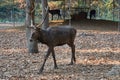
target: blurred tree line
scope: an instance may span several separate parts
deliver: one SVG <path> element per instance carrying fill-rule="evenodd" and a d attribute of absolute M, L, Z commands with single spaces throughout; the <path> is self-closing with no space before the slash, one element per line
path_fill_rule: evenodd
<path fill-rule="evenodd" d="M 21 9 L 19 5 L 21 4 L 17 1 L 19 0 L 0 0 L 0 22 L 15 22 L 13 21 L 23 22 L 25 18 L 25 13 L 24 9 Z"/>
<path fill-rule="evenodd" d="M 95 9 L 97 12 L 97 18 L 102 19 L 108 20 L 112 20 L 115 21 L 113 20 L 118 21 L 119 20 L 118 16 L 119 12 L 118 7 L 120 10 L 120 0 L 78 0 L 78 6 L 81 7 L 81 6 L 84 7 L 89 7 L 91 9 Z"/>
<path fill-rule="evenodd" d="M 89 7 L 89 9 L 95 9 L 97 12 L 97 18 L 102 19 L 111 20 L 115 20 L 115 21 L 119 20 L 118 17 L 118 12 L 120 12 L 116 9 L 120 8 L 119 0 L 71 0 L 71 7 Z M 24 22 L 25 18 L 25 9 L 23 7 L 25 6 L 24 1 L 25 0 L 0 0 L 0 22 L 9 22 L 7 21 L 14 22 L 12 21 Z M 52 0 L 47 0 L 52 3 L 47 3 L 50 5 L 51 5 L 53 9 L 57 7 L 57 8 L 61 8 L 68 6 L 69 0 L 64 0 L 66 1 L 62 0 L 58 1 Z M 41 4 L 39 4 L 37 3 L 42 1 L 40 0 L 36 0 L 37 4 L 35 16 L 41 16 Z M 55 2 L 52 2 L 53 1 Z M 65 3 L 65 6 L 64 5 Z"/>

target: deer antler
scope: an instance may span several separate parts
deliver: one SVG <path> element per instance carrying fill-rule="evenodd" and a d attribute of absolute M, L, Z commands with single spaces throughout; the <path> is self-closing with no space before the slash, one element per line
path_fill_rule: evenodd
<path fill-rule="evenodd" d="M 42 22 L 37 25 L 38 26 L 33 25 L 33 21 L 31 19 L 31 26 L 28 28 L 36 29 L 36 27 L 38 27 L 42 25 L 46 19 L 47 18 L 48 10 L 48 5 L 46 9 L 46 14 Z"/>
<path fill-rule="evenodd" d="M 42 25 L 46 19 L 48 14 L 48 5 L 46 9 L 46 14 L 42 22 L 37 25 L 36 27 L 38 27 Z"/>

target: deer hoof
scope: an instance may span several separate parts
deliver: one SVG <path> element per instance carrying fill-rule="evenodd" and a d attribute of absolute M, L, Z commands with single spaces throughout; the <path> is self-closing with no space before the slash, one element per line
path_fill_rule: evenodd
<path fill-rule="evenodd" d="M 42 74 L 43 70 L 42 68 L 41 68 L 38 73 L 38 74 Z"/>
<path fill-rule="evenodd" d="M 75 63 L 71 62 L 67 65 L 73 65 Z"/>
<path fill-rule="evenodd" d="M 54 69 L 58 69 L 57 65 L 56 67 L 55 65 Z"/>

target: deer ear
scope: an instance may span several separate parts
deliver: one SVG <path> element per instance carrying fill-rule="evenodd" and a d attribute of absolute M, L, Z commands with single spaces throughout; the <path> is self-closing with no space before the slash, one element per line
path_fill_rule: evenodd
<path fill-rule="evenodd" d="M 38 27 L 35 27 L 36 32 L 37 31 L 40 31 L 42 29 Z"/>
<path fill-rule="evenodd" d="M 34 29 L 35 31 L 36 27 L 34 25 L 32 26 L 26 27 L 30 29 Z"/>
<path fill-rule="evenodd" d="M 34 29 L 36 29 L 36 26 L 34 25 L 30 26 Z"/>

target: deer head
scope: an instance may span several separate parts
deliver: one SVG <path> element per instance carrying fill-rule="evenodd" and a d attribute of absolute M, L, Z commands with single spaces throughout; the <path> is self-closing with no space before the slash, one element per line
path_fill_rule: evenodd
<path fill-rule="evenodd" d="M 31 34 L 30 41 L 37 40 L 38 40 L 40 33 L 41 28 L 40 27 L 44 22 L 47 16 L 48 12 L 48 6 L 46 9 L 46 14 L 44 18 L 41 23 L 35 26 L 34 24 L 33 26 L 33 21 L 31 19 L 31 26 L 29 28 L 33 29 L 32 33 Z"/>

